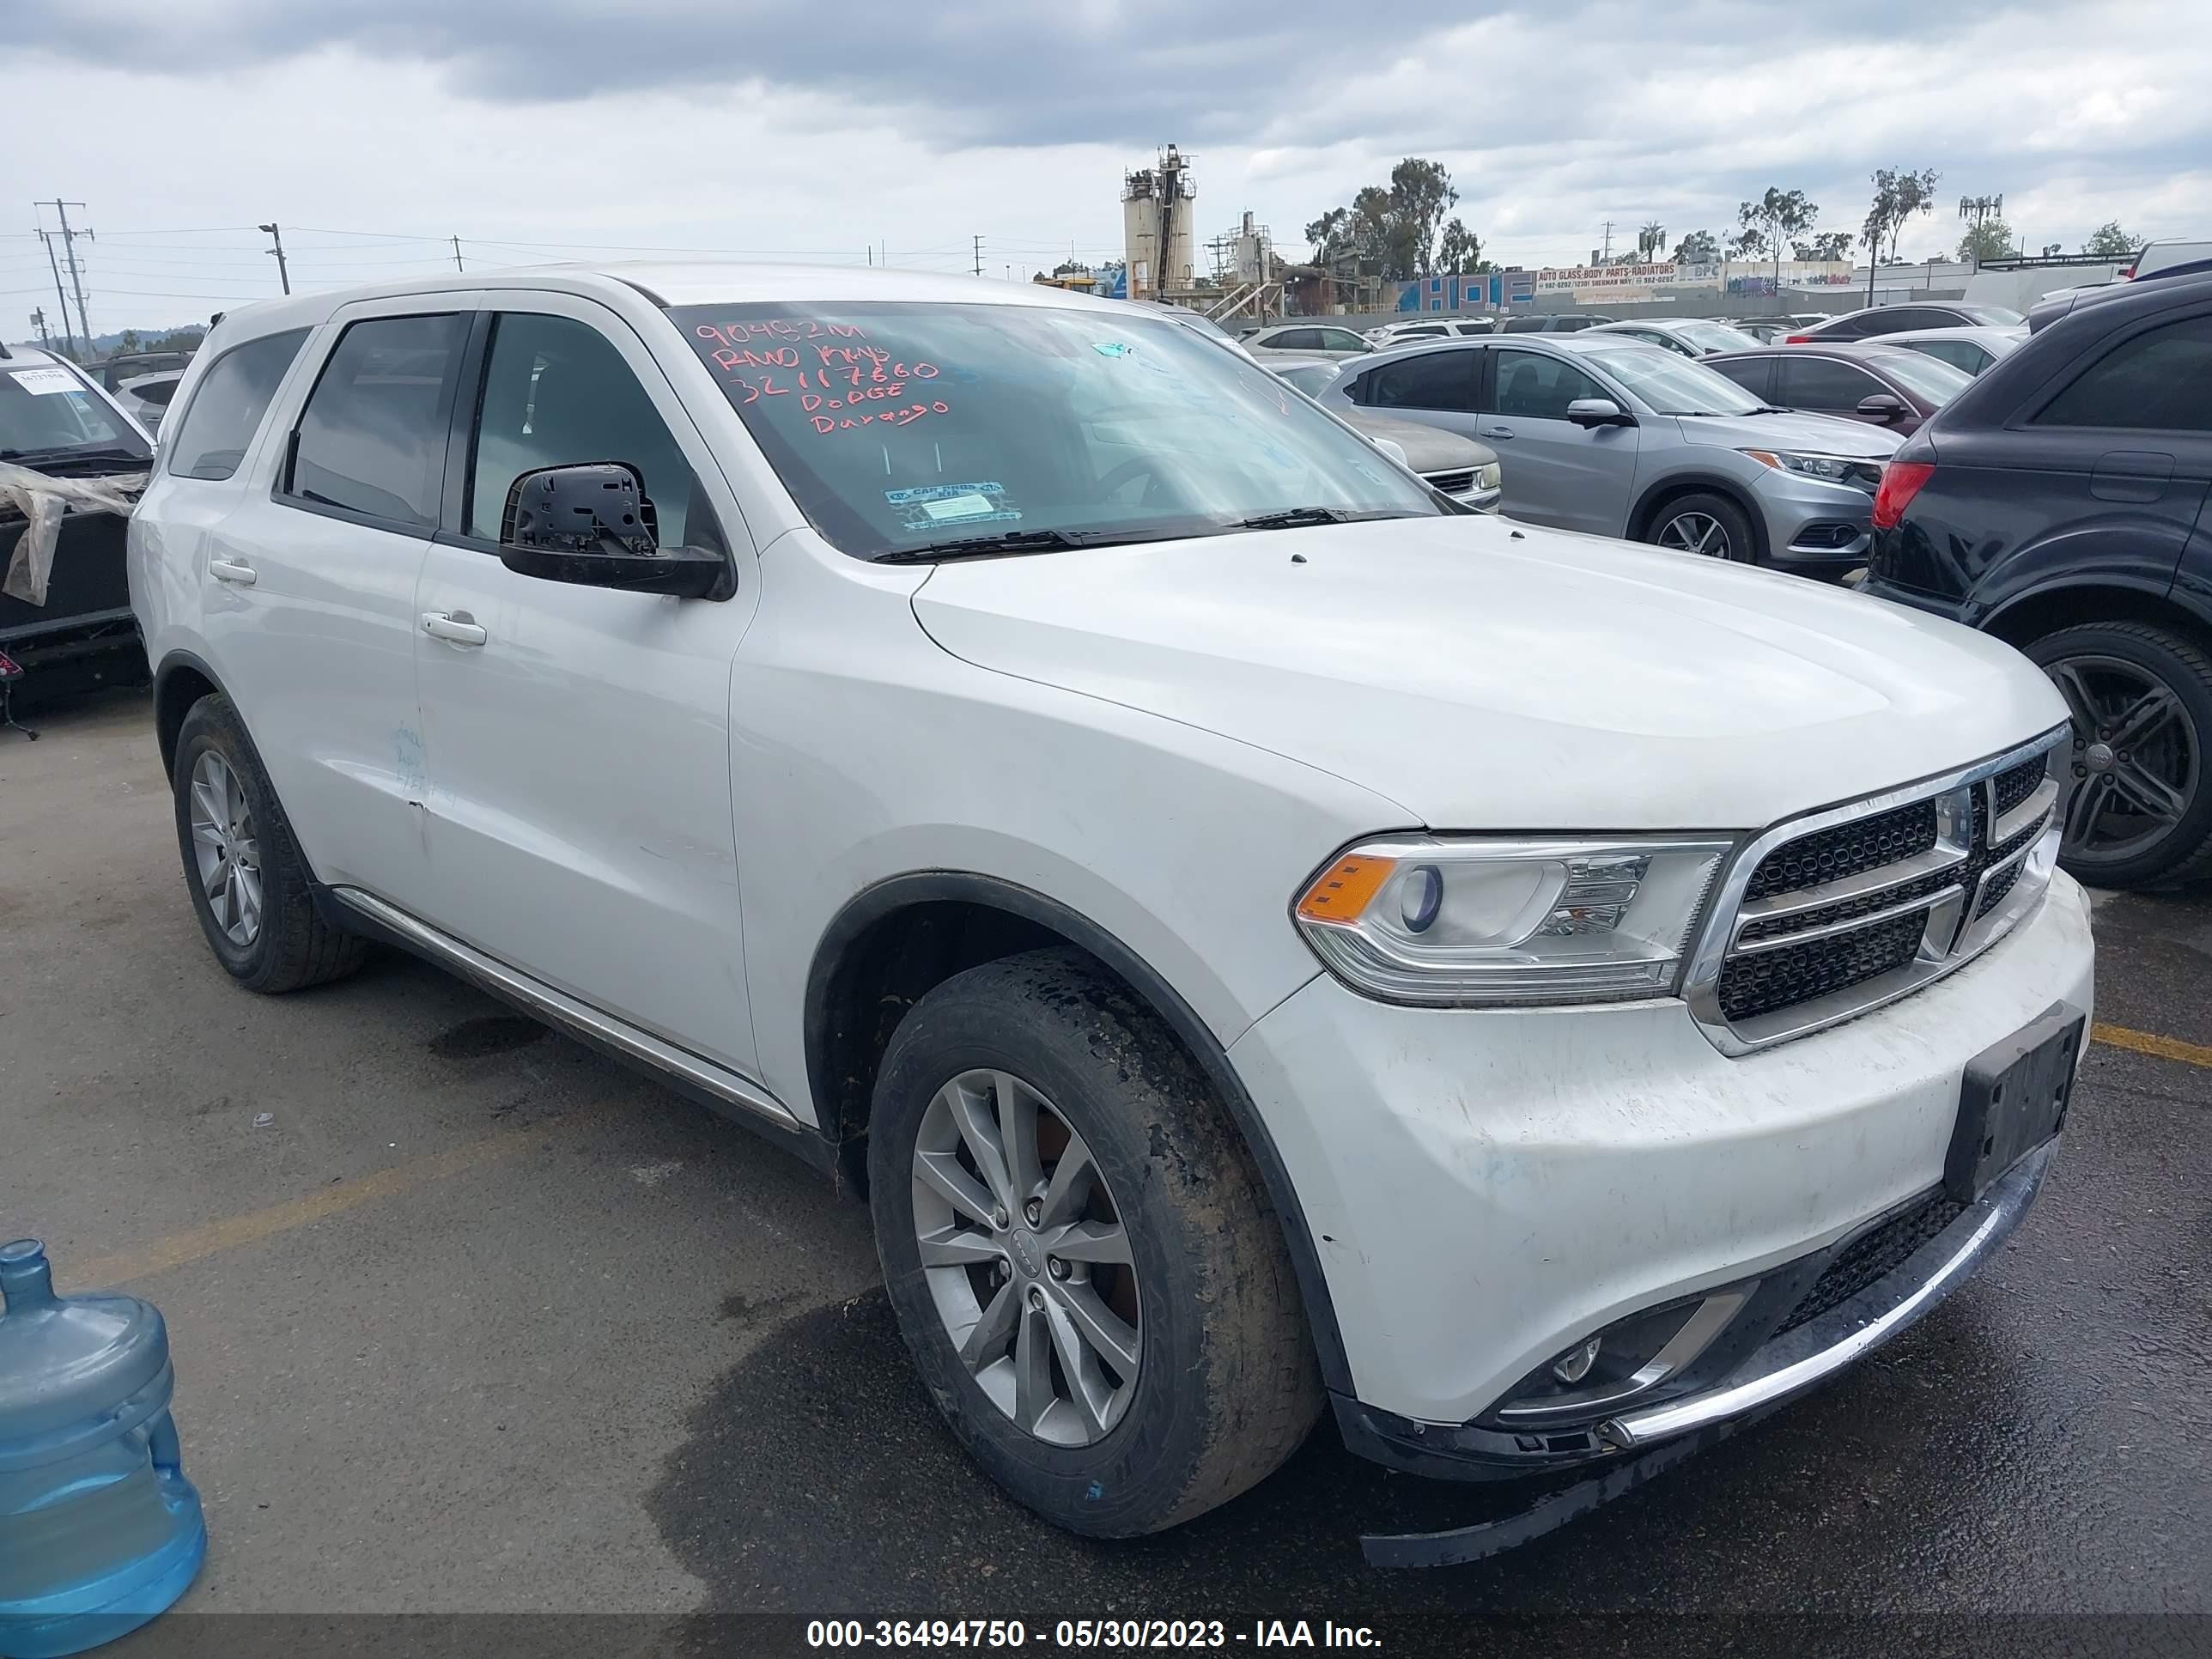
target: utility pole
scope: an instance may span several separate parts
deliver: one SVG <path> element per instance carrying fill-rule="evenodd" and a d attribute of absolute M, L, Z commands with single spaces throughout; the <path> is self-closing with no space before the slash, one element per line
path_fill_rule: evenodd
<path fill-rule="evenodd" d="M 1610 236 L 1613 227 L 1609 220 L 1603 223 L 1603 263 L 1610 264 Z"/>
<path fill-rule="evenodd" d="M 257 227 L 264 233 L 271 235 L 273 246 L 270 251 L 277 260 L 283 292 L 287 295 L 290 294 L 287 261 L 282 245 L 279 227 L 276 222 L 270 222 Z"/>
<path fill-rule="evenodd" d="M 51 350 L 51 343 L 42 308 L 35 308 L 31 317 L 38 331 L 42 349 Z"/>
<path fill-rule="evenodd" d="M 451 240 L 453 249 L 457 271 L 465 271 L 459 239 L 456 234 Z"/>
<path fill-rule="evenodd" d="M 64 355 L 74 360 L 78 356 L 69 321 L 67 301 L 64 289 L 51 234 L 40 228 L 39 234 L 49 254 L 50 266 L 53 273 L 58 299 L 58 318 L 64 329 Z"/>
<path fill-rule="evenodd" d="M 79 327 L 83 337 L 85 354 L 90 356 L 94 349 L 82 286 L 81 273 L 74 254 L 74 240 L 80 234 L 95 240 L 94 233 L 88 228 L 80 232 L 70 229 L 66 216 L 66 205 L 85 206 L 83 202 L 66 202 L 56 198 L 52 204 L 57 209 L 64 248 L 64 256 L 70 270 L 72 288 L 76 303 Z"/>
<path fill-rule="evenodd" d="M 981 272 L 981 238 L 979 234 L 972 238 L 974 247 L 974 274 L 980 276 Z"/>

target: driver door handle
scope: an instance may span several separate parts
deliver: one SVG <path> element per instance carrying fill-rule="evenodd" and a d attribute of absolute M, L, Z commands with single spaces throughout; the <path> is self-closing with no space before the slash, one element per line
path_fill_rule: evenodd
<path fill-rule="evenodd" d="M 256 572 L 247 564 L 222 559 L 211 559 L 208 568 L 210 574 L 218 580 L 242 586 L 252 586 L 257 580 Z"/>
<path fill-rule="evenodd" d="M 1485 439 L 1510 440 L 1514 435 L 1512 429 L 1507 427 L 1495 426 L 1486 429 L 1478 429 L 1480 437 Z"/>
<path fill-rule="evenodd" d="M 423 629 L 430 636 L 459 645 L 480 647 L 488 641 L 487 629 L 474 622 L 467 612 L 426 612 L 422 617 Z"/>

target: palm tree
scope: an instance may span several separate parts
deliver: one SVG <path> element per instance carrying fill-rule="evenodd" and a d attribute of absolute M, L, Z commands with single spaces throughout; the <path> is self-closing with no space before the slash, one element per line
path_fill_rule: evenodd
<path fill-rule="evenodd" d="M 1647 262 L 1656 255 L 1657 252 L 1664 246 L 1665 227 L 1656 220 L 1644 223 L 1638 234 L 1639 252 Z"/>

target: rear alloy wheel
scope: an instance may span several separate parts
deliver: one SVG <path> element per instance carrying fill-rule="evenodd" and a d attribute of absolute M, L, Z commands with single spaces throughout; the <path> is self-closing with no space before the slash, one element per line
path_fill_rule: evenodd
<path fill-rule="evenodd" d="M 258 753 L 227 697 L 209 695 L 193 704 L 182 722 L 171 759 L 175 822 L 188 889 L 208 945 L 226 971 L 246 988 L 265 993 L 288 992 L 342 977 L 362 962 L 366 943 L 319 915 L 313 899 L 313 877 Z"/>
<path fill-rule="evenodd" d="M 2185 638 L 2147 623 L 2116 623 L 2065 629 L 2027 647 L 2066 700 L 2074 727 L 2072 744 L 2055 753 L 2051 769 L 2063 792 L 2062 862 L 2078 878 L 2100 886 L 2130 887 L 2185 878 L 2212 865 L 2212 793 L 2204 788 L 2204 741 L 2212 730 L 2212 659 Z"/>
<path fill-rule="evenodd" d="M 1645 538 L 1656 545 L 1728 562 L 1750 563 L 1756 558 L 1756 547 L 1750 522 L 1740 508 L 1725 498 L 1709 493 L 1684 496 L 1661 508 L 1652 520 Z"/>

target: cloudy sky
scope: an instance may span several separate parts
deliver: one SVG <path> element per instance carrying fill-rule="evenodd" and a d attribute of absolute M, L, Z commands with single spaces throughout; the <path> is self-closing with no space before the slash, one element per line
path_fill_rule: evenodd
<path fill-rule="evenodd" d="M 0 213 L 0 330 L 15 336 L 53 293 L 31 196 L 76 198 L 94 329 L 179 323 L 276 289 L 258 222 L 282 223 L 296 287 L 336 286 L 449 264 L 455 234 L 471 269 L 647 248 L 859 261 L 967 270 L 980 235 L 986 274 L 1021 276 L 1073 251 L 1088 262 L 1119 253 L 1121 176 L 1173 140 L 1195 158 L 1201 229 L 1228 228 L 1247 208 L 1295 249 L 1304 225 L 1409 154 L 1443 161 L 1462 193 L 1457 210 L 1501 263 L 1565 264 L 1655 218 L 1670 233 L 1729 228 L 1738 200 L 1771 184 L 1806 190 L 1827 228 L 1856 228 L 1875 166 L 1939 167 L 1944 207 L 1905 234 L 1908 258 L 1954 246 L 1960 195 L 1997 194 L 2026 245 L 2077 244 L 2107 218 L 2143 235 L 2212 231 L 2212 3 L 1861 0 L 1849 6 L 1772 6 L 1718 1 L 1359 7 L 1304 0 L 7 0 L 8 178 L 21 198 Z"/>

